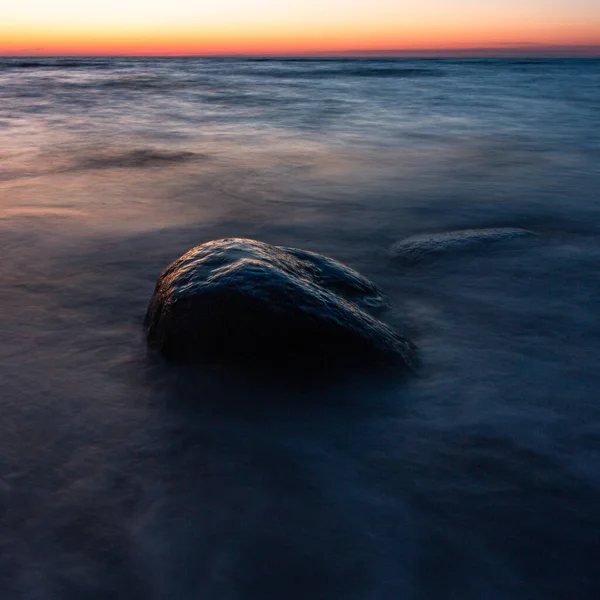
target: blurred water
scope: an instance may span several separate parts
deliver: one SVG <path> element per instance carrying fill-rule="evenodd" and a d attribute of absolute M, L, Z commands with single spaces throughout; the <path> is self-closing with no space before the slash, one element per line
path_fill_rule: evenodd
<path fill-rule="evenodd" d="M 0 59 L 0 297 L 0 590 L 6 599 L 378 599 L 600 598 L 600 322 L 600 60 L 462 60 L 20 59 Z M 225 368 L 169 369 L 145 350 L 141 320 L 159 271 L 192 245 L 224 236 L 245 236 L 321 252 L 345 262 L 380 284 L 393 304 L 383 318 L 419 344 L 425 365 L 418 379 L 382 381 L 366 374 L 320 387 L 257 381 Z M 536 234 L 515 244 L 473 245 L 417 266 L 390 260 L 387 248 L 407 236 L 492 227 L 522 227 Z"/>

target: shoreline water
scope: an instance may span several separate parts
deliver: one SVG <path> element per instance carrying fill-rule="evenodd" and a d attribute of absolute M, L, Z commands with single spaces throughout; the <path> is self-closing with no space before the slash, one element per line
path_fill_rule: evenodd
<path fill-rule="evenodd" d="M 600 177 L 599 70 L 586 60 L 532 65 L 444 62 L 441 74 L 421 76 L 431 63 L 406 60 L 412 75 L 361 76 L 351 60 L 335 63 L 342 76 L 313 77 L 301 66 L 237 61 L 234 66 L 190 60 L 117 61 L 103 60 L 103 68 L 3 70 L 0 65 L 0 245 L 4 255 L 0 268 L 0 414 L 0 587 L 6 600 L 93 598 L 307 598 L 401 598 L 597 598 L 600 518 L 600 430 L 597 299 L 600 291 Z M 317 388 L 244 378 L 232 368 L 170 369 L 146 349 L 142 320 L 159 272 L 190 247 L 223 237 L 246 237 L 321 253 L 347 264 L 378 284 L 391 301 L 384 320 L 418 343 L 424 364 L 418 378 L 384 381 L 367 375 Z M 501 227 L 525 229 L 537 234 L 516 244 L 474 245 L 459 253 L 443 252 L 419 266 L 390 261 L 389 248 L 408 237 Z"/>

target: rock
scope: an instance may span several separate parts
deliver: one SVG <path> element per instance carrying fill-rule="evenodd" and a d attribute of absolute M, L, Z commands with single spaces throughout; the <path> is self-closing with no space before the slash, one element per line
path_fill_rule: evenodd
<path fill-rule="evenodd" d="M 490 229 L 470 229 L 447 232 L 415 235 L 407 238 L 393 245 L 390 250 L 390 255 L 392 259 L 408 263 L 416 263 L 432 259 L 440 256 L 467 251 L 478 247 L 505 241 L 534 236 L 533 232 L 517 228 L 492 228 Z"/>
<path fill-rule="evenodd" d="M 328 365 L 341 362 L 391 361 L 413 371 L 419 362 L 415 346 L 366 311 L 385 306 L 384 297 L 375 285 L 351 269 L 332 259 L 307 251 L 275 246 L 253 240 L 232 238 L 208 242 L 190 250 L 161 273 L 146 314 L 147 337 L 150 344 L 158 348 L 165 357 L 173 359 L 297 365 Z"/>

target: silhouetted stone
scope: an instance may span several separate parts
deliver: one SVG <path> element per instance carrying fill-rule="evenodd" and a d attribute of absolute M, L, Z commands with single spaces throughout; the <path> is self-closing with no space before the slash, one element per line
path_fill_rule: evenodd
<path fill-rule="evenodd" d="M 527 230 L 516 228 L 492 228 L 488 229 L 471 229 L 437 233 L 421 234 L 409 237 L 393 245 L 390 250 L 390 255 L 392 259 L 408 263 L 416 263 L 432 259 L 441 256 L 468 251 L 475 248 L 500 242 L 534 236 L 535 234 Z"/>
<path fill-rule="evenodd" d="M 224 239 L 206 243 L 192 249 L 164 270 L 159 278 L 146 315 L 147 340 L 169 358 L 269 364 L 328 364 L 352 361 L 393 361 L 410 369 L 416 368 L 418 360 L 415 346 L 365 310 L 385 306 L 384 298 L 376 286 L 356 272 L 336 261 L 311 252 L 269 245 L 261 242 L 243 239 Z"/>

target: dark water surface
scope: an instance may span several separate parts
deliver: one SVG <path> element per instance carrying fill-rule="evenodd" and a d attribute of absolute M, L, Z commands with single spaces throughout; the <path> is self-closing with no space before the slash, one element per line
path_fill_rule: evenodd
<path fill-rule="evenodd" d="M 598 599 L 600 588 L 600 60 L 406 60 L 0 59 L 0 597 L 7 600 L 201 599 L 205 600 Z M 350 265 L 380 284 L 392 302 L 383 318 L 419 344 L 424 362 L 420 377 L 408 380 L 358 374 L 310 386 L 299 372 L 296 380 L 272 382 L 224 367 L 169 369 L 146 350 L 141 322 L 157 276 L 164 266 L 195 244 L 225 236 L 243 236 L 324 253 Z M 414 265 L 389 259 L 388 247 L 408 236 L 493 227 L 524 228 L 536 234 L 516 243 L 475 244 Z"/>

